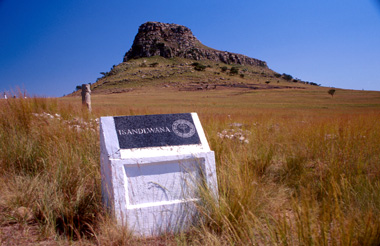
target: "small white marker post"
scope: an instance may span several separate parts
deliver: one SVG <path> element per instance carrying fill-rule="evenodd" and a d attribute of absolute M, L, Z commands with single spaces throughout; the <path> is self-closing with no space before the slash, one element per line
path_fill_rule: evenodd
<path fill-rule="evenodd" d="M 214 152 L 210 149 L 200 122 L 196 113 L 179 114 L 135 116 L 115 117 L 101 117 L 100 123 L 101 166 L 103 201 L 114 214 L 119 224 L 127 226 L 135 235 L 144 236 L 155 236 L 165 233 L 173 233 L 185 230 L 193 224 L 198 216 L 195 204 L 200 201 L 199 189 L 205 184 L 212 196 L 217 200 L 218 194 Z"/>
<path fill-rule="evenodd" d="M 92 110 L 91 105 L 91 93 L 90 84 L 82 84 L 82 89 L 81 93 L 82 97 L 82 105 L 87 107 L 88 111 L 91 113 Z"/>

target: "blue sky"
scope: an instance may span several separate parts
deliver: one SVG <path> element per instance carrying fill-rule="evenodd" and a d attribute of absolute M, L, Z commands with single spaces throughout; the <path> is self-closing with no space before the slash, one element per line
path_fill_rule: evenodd
<path fill-rule="evenodd" d="M 197 38 L 204 44 L 213 48 L 242 54 L 266 61 L 269 67 L 277 72 L 290 74 L 295 77 L 327 86 L 350 89 L 380 90 L 380 0 L 294 0 L 290 1 L 280 0 L 260 1 L 256 0 L 224 1 L 205 0 L 179 1 L 165 0 L 161 1 L 93 0 L 68 0 L 62 1 L 40 0 L 0 0 L 0 92 L 14 90 L 18 88 L 25 89 L 30 95 L 45 96 L 60 96 L 71 93 L 78 84 L 95 82 L 102 72 L 109 71 L 113 65 L 121 63 L 124 55 L 130 48 L 139 26 L 148 21 L 155 21 L 180 24 L 189 27 Z"/>

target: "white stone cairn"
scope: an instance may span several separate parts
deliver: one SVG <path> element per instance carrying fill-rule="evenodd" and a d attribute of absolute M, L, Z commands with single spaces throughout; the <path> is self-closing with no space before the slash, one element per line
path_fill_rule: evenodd
<path fill-rule="evenodd" d="M 201 194 L 206 189 L 216 202 L 218 198 L 218 191 L 214 152 L 210 150 L 207 140 L 197 114 L 191 112 L 192 123 L 181 119 L 166 123 L 168 127 L 129 129 L 119 129 L 116 125 L 114 117 L 100 117 L 100 126 L 101 168 L 103 202 L 116 219 L 119 225 L 126 226 L 135 236 L 157 236 L 164 233 L 174 233 L 185 231 L 202 217 L 197 211 L 196 205 L 202 203 Z M 131 148 L 119 148 L 123 145 L 119 135 L 130 137 L 136 137 L 153 136 L 155 142 L 167 134 L 174 134 L 185 141 L 195 134 L 199 135 L 199 144 L 190 144 L 170 146 Z"/>
<path fill-rule="evenodd" d="M 82 84 L 82 89 L 81 93 L 82 97 L 82 105 L 87 107 L 90 113 L 92 111 L 91 104 L 91 93 L 90 84 Z"/>

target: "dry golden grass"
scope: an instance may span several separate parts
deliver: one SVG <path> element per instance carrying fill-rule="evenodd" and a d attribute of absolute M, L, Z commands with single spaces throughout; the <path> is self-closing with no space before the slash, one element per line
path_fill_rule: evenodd
<path fill-rule="evenodd" d="M 226 89 L 186 92 L 169 87 L 153 86 L 122 94 L 92 96 L 93 115 L 89 115 L 81 106 L 81 100 L 78 96 L 53 99 L 13 99 L 0 101 L 0 143 L 1 147 L 0 160 L 0 240 L 1 244 L 17 244 L 17 239 L 7 236 L 9 227 L 19 228 L 38 227 L 30 237 L 33 243 L 44 242 L 55 244 L 142 245 L 371 245 L 380 245 L 380 92 L 337 90 L 333 99 L 327 92 L 328 88 L 314 87 L 303 90 L 266 90 Z M 126 229 L 115 226 L 113 221 L 103 210 L 100 197 L 99 138 L 95 121 L 99 116 L 198 112 L 211 148 L 215 150 L 220 199 L 217 205 L 204 194 L 205 203 L 198 209 L 206 218 L 189 231 L 178 235 L 163 235 L 158 238 L 140 239 L 132 237 Z M 239 138 L 221 137 L 221 133 L 228 136 L 240 132 Z M 59 114 L 60 118 L 47 116 L 42 113 Z M 232 124 L 241 122 L 241 128 Z"/>

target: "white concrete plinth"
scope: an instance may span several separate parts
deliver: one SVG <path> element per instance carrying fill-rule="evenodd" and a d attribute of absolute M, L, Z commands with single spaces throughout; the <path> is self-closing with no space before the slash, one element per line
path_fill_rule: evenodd
<path fill-rule="evenodd" d="M 155 236 L 165 233 L 173 233 L 185 230 L 199 219 L 195 203 L 201 202 L 199 192 L 205 185 L 217 200 L 217 182 L 214 152 L 210 150 L 202 128 L 197 115 L 192 113 L 193 120 L 199 136 L 201 144 L 189 145 L 156 147 L 133 149 L 120 149 L 116 133 L 113 117 L 101 117 L 101 165 L 103 201 L 113 213 L 120 225 L 126 225 L 135 235 L 146 236 Z"/>

